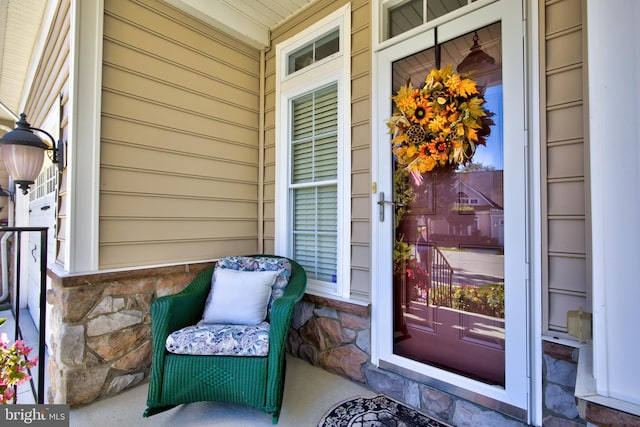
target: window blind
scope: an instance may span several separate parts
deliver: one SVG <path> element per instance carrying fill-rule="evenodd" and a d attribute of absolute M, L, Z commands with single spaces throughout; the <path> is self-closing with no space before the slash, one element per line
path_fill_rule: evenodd
<path fill-rule="evenodd" d="M 336 83 L 297 98 L 292 101 L 291 154 L 291 170 L 293 257 L 304 267 L 309 277 L 318 280 L 328 282 L 336 282 L 337 261 L 337 199 L 338 195 L 337 184 L 338 115 L 337 108 L 338 96 Z"/>

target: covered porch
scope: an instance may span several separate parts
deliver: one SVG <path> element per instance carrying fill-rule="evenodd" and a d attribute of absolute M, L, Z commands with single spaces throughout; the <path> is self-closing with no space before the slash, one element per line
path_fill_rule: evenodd
<path fill-rule="evenodd" d="M 640 93 L 632 73 L 638 69 L 638 55 L 613 55 L 626 38 L 608 27 L 632 28 L 640 9 L 630 0 L 603 6 L 596 0 L 233 0 L 0 0 L 0 11 L 18 9 L 23 15 L 11 16 L 0 39 L 0 130 L 9 132 L 23 110 L 33 125 L 47 130 L 64 142 L 66 154 L 60 170 L 50 163 L 27 195 L 11 192 L 0 199 L 0 222 L 11 226 L 44 222 L 51 232 L 47 301 L 53 312 L 46 330 L 49 344 L 49 402 L 71 405 L 71 425 L 103 425 L 106 418 L 119 424 L 204 425 L 212 420 L 247 425 L 270 424 L 269 416 L 243 408 L 205 403 L 180 407 L 147 420 L 142 418 L 151 357 L 149 307 L 156 297 L 178 292 L 198 270 L 229 254 L 270 253 L 294 257 L 289 205 L 287 131 L 294 104 L 312 89 L 327 98 L 344 123 L 336 127 L 336 195 L 317 205 L 337 207 L 328 211 L 337 242 L 324 250 L 336 260 L 300 303 L 287 346 L 289 362 L 281 425 L 316 425 L 319 416 L 337 402 L 353 395 L 383 393 L 455 425 L 565 425 L 571 427 L 640 415 L 637 366 L 628 355 L 638 353 L 638 344 L 624 332 L 634 315 L 639 290 L 632 268 L 639 225 L 632 218 L 640 199 L 618 183 L 637 183 L 637 128 L 608 126 L 637 114 L 637 105 L 611 110 L 595 100 Z M 393 241 L 380 238 L 388 227 L 380 215 L 391 194 L 389 164 L 377 155 L 390 155 L 384 122 L 391 83 L 386 64 L 399 58 L 399 47 L 432 51 L 499 20 L 513 51 L 503 65 L 507 82 L 524 82 L 521 89 L 503 92 L 517 108 L 505 110 L 519 120 L 509 122 L 515 137 L 505 138 L 515 161 L 507 164 L 519 179 L 505 202 L 519 209 L 506 220 L 511 251 L 505 257 L 509 274 L 523 284 L 508 289 L 510 342 L 517 338 L 519 353 L 506 351 L 507 378 L 518 378 L 517 390 L 484 385 L 433 364 L 395 358 L 388 314 L 394 310 L 389 296 Z M 347 48 L 333 52 L 321 66 L 335 67 L 329 87 L 319 67 L 305 65 L 302 48 L 324 38 L 324 27 L 334 29 Z M 594 388 L 576 405 L 576 373 L 583 337 L 593 349 L 595 364 L 584 371 Z M 579 323 L 590 331 L 576 340 L 567 325 L 568 312 L 593 312 L 593 320 Z M 489 228 L 485 216 L 503 221 L 491 203 L 473 217 L 479 230 Z M 453 9 L 431 18 L 426 6 L 455 4 Z M 482 199 L 466 187 L 458 195 L 458 204 Z M 604 78 L 613 62 L 621 62 L 615 84 Z M 0 169 L 0 194 L 16 183 Z M 628 152 L 614 162 L 599 161 L 602 154 Z M 609 411 L 606 417 L 589 416 L 590 404 Z M 455 53 L 465 56 L 471 44 L 469 39 Z M 460 224 L 460 234 L 473 234 L 473 226 Z M 424 21 L 399 25 L 418 16 L 423 9 Z M 34 260 L 31 244 L 21 257 Z"/>

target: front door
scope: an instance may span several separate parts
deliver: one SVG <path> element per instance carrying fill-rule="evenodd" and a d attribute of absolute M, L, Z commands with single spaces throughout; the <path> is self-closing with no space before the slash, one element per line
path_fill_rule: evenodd
<path fill-rule="evenodd" d="M 505 403 L 520 417 L 527 409 L 527 324 L 526 201 L 522 31 L 522 18 L 517 2 L 501 0 L 420 33 L 380 52 L 378 62 L 380 99 L 378 117 L 384 122 L 398 106 L 387 99 L 411 83 L 413 89 L 422 87 L 431 70 L 450 67 L 454 72 L 471 76 L 480 89 L 492 122 L 484 122 L 490 129 L 484 145 L 479 143 L 472 157 L 458 165 L 444 161 L 419 171 L 406 166 L 406 152 L 391 149 L 398 141 L 381 132 L 378 141 L 378 193 L 376 206 L 379 277 L 377 286 L 378 324 L 380 329 L 379 358 L 381 366 L 394 367 L 443 382 L 457 390 L 464 390 Z M 431 150 L 433 158 L 440 154 L 440 147 L 416 144 L 416 150 Z M 410 107 L 412 113 L 422 107 L 431 113 L 427 102 L 413 95 L 418 107 Z M 452 105 L 444 117 L 453 119 L 457 109 Z"/>

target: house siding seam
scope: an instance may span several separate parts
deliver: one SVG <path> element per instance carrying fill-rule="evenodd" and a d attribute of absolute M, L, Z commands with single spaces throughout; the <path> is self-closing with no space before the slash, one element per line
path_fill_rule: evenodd
<path fill-rule="evenodd" d="M 101 270 L 128 267 L 209 260 L 231 253 L 251 253 L 258 250 L 258 212 L 259 52 L 162 2 L 147 0 L 124 2 L 106 0 L 105 5 L 100 171 L 99 266 Z"/>

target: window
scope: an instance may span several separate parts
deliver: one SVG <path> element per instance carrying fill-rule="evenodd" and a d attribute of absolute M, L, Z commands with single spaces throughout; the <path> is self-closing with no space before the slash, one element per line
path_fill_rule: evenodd
<path fill-rule="evenodd" d="M 317 62 L 339 51 L 339 30 L 337 29 L 298 49 L 294 52 L 288 55 L 288 74 L 291 74 Z"/>
<path fill-rule="evenodd" d="M 472 3 L 477 0 L 388 0 L 381 2 L 382 6 L 382 10 L 384 33 L 383 39 L 389 39 L 428 22 L 432 21 L 453 11 Z"/>
<path fill-rule="evenodd" d="M 329 86 L 301 96 L 293 100 L 291 108 L 292 124 L 290 141 L 291 149 L 291 177 L 290 188 L 292 204 L 292 255 L 305 269 L 309 278 L 327 282 L 337 282 L 336 264 L 338 219 L 337 214 L 337 138 L 338 112 L 337 97 L 337 85 L 334 83 Z"/>
<path fill-rule="evenodd" d="M 34 188 L 30 192 L 30 202 L 44 197 L 56 191 L 56 187 L 57 173 L 58 169 L 57 165 L 47 162 L 43 170 L 37 178 L 34 184 Z"/>
<path fill-rule="evenodd" d="M 279 79 L 277 83 L 276 120 L 276 252 L 293 258 L 304 267 L 308 278 L 308 292 L 342 298 L 349 298 L 350 255 L 349 244 L 350 209 L 349 202 L 350 131 L 349 54 L 348 42 L 350 9 L 346 6 L 300 34 L 277 45 L 276 68 Z"/>

